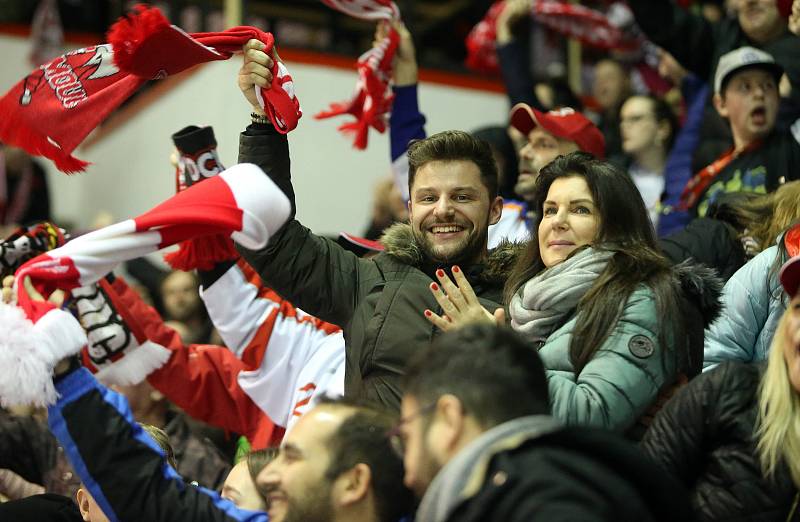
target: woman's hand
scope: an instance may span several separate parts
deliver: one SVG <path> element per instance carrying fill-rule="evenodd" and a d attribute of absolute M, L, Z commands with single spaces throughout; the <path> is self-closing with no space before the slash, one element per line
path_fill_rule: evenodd
<path fill-rule="evenodd" d="M 468 324 L 477 323 L 488 323 L 500 326 L 505 324 L 505 314 L 503 309 L 499 308 L 492 314 L 481 305 L 473 289 L 458 266 L 453 266 L 452 271 L 455 282 L 451 280 L 443 270 L 439 269 L 436 273 L 437 278 L 441 284 L 431 283 L 430 288 L 436 300 L 442 308 L 444 315 L 440 316 L 428 309 L 424 313 L 425 317 L 438 328 L 444 331 L 460 328 Z"/>

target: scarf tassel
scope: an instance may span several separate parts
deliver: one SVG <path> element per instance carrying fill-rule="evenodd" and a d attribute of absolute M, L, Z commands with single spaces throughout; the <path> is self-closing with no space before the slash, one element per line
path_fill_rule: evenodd
<path fill-rule="evenodd" d="M 152 35 L 162 31 L 170 29 L 171 25 L 164 15 L 156 8 L 151 8 L 139 3 L 134 8 L 132 13 L 114 23 L 107 34 L 107 39 L 114 49 L 114 61 L 122 71 L 134 71 L 138 64 L 137 53 Z"/>
<path fill-rule="evenodd" d="M 164 254 L 164 260 L 173 270 L 190 271 L 195 269 L 206 270 L 212 270 L 215 264 L 237 258 L 238 254 L 230 237 L 220 234 L 199 237 L 181 242 L 177 251 Z"/>

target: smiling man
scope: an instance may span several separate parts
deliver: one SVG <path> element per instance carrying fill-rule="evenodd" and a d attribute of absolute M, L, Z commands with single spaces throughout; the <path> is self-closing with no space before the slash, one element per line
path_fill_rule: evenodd
<path fill-rule="evenodd" d="M 734 140 L 734 147 L 722 154 L 719 158 L 696 174 L 684 191 L 684 204 L 697 215 L 704 216 L 709 206 L 723 193 L 744 191 L 764 193 L 773 191 L 784 182 L 797 179 L 800 166 L 800 119 L 787 132 L 775 129 L 779 101 L 778 84 L 784 70 L 769 54 L 752 47 L 742 47 L 721 56 L 715 76 L 714 87 L 714 105 L 718 113 L 728 121 Z M 800 88 L 798 78 L 788 75 L 794 89 Z"/>
<path fill-rule="evenodd" d="M 270 522 L 397 522 L 413 511 L 413 495 L 403 484 L 403 468 L 401 458 L 391 449 L 389 433 L 393 426 L 393 417 L 373 409 L 355 406 L 343 402 L 329 401 L 319 405 L 302 417 L 288 433 L 282 444 L 277 458 L 263 469 L 257 479 L 258 488 L 266 495 Z"/>
<path fill-rule="evenodd" d="M 370 259 L 362 259 L 331 241 L 316 235 L 293 218 L 271 237 L 269 244 L 259 252 L 240 248 L 244 259 L 257 271 L 265 284 L 306 312 L 343 328 L 346 346 L 345 396 L 374 402 L 399 411 L 401 392 L 400 381 L 409 357 L 438 333 L 422 314 L 425 309 L 442 312 L 428 288 L 456 262 L 465 273 L 485 308 L 493 310 L 500 306 L 505 278 L 513 259 L 509 249 L 487 250 L 487 228 L 501 217 L 502 199 L 497 196 L 497 168 L 489 145 L 461 131 L 446 131 L 413 143 L 409 149 L 409 224 L 396 224 L 380 240 L 386 249 Z M 261 42 L 253 41 L 244 47 L 244 61 L 238 84 L 254 113 L 253 122 L 240 137 L 240 162 L 259 164 L 294 203 L 287 137 L 266 123 L 252 87 L 271 84 L 272 59 L 263 52 Z"/>

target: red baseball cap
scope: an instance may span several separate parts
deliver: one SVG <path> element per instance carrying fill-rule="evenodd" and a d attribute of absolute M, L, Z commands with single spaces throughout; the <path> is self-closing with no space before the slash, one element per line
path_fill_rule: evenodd
<path fill-rule="evenodd" d="M 788 255 L 792 256 L 782 267 L 779 275 L 780 281 L 788 295 L 793 298 L 797 293 L 800 286 L 800 224 L 797 224 L 788 230 L 783 239 Z"/>
<path fill-rule="evenodd" d="M 782 267 L 780 271 L 780 281 L 786 292 L 790 298 L 794 298 L 797 293 L 800 286 L 800 255 L 798 255 L 789 259 Z"/>
<path fill-rule="evenodd" d="M 518 103 L 511 109 L 510 120 L 512 126 L 527 136 L 530 131 L 539 126 L 554 136 L 571 141 L 577 144 L 581 151 L 590 153 L 600 159 L 605 158 L 605 140 L 600 130 L 587 118 L 583 114 L 568 107 L 561 108 L 544 113 L 537 110 L 524 103 Z"/>

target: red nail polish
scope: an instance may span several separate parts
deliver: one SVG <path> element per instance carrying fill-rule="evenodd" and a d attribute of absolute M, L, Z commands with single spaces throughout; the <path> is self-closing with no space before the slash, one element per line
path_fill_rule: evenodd
<path fill-rule="evenodd" d="M 456 273 L 460 272 L 460 269 L 456 264 L 452 269 L 453 272 Z"/>
<path fill-rule="evenodd" d="M 431 283 L 430 287 L 433 291 L 437 291 L 439 290 L 439 286 L 434 282 L 432 283 Z"/>
<path fill-rule="evenodd" d="M 432 316 L 432 312 L 431 311 L 426 309 L 424 312 L 424 313 L 426 317 L 430 317 Z"/>
<path fill-rule="evenodd" d="M 436 271 L 436 275 L 439 277 L 443 277 L 445 276 L 445 272 L 441 269 L 439 269 Z"/>

